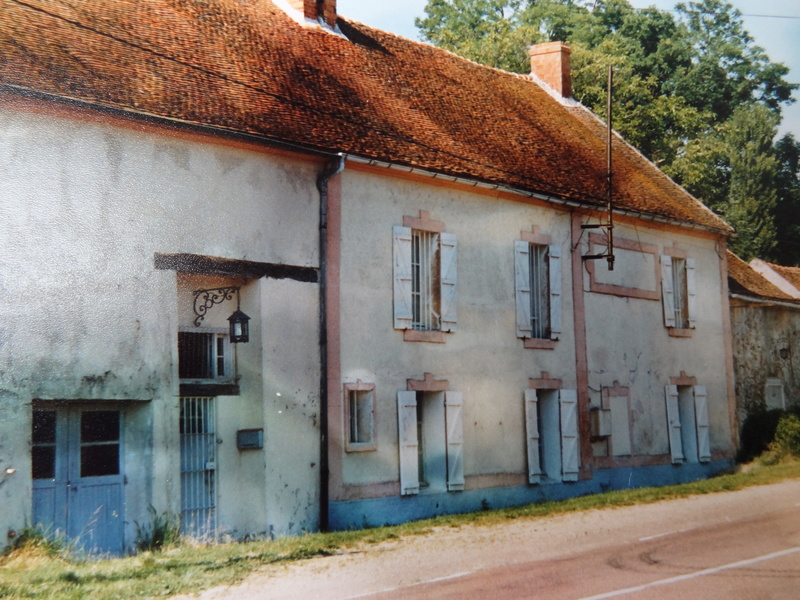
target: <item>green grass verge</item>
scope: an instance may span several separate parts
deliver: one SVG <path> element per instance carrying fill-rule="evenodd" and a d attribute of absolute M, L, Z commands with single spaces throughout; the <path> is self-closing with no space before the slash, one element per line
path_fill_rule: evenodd
<path fill-rule="evenodd" d="M 469 524 L 492 525 L 519 518 L 541 518 L 549 515 L 586 510 L 619 507 L 680 498 L 694 495 L 736 490 L 751 486 L 774 483 L 791 478 L 800 478 L 800 461 L 771 465 L 755 463 L 734 473 L 692 483 L 663 487 L 616 491 L 557 502 L 550 502 L 515 508 L 485 511 L 463 515 L 445 516 L 396 526 L 362 530 L 309 535 L 272 541 L 224 544 L 201 546 L 186 544 L 155 553 L 146 552 L 135 556 L 117 559 L 92 561 L 60 556 L 32 542 L 0 558 L 0 598 L 77 599 L 91 598 L 95 600 L 155 598 L 200 591 L 214 586 L 234 583 L 259 566 L 333 554 L 359 545 L 432 532 L 433 527 L 457 527 Z"/>

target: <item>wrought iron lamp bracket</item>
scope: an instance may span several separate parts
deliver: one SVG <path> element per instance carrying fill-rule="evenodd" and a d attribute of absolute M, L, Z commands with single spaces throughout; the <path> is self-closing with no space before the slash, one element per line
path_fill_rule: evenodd
<path fill-rule="evenodd" d="M 215 305 L 232 299 L 235 293 L 237 297 L 237 309 L 239 302 L 239 293 L 240 287 L 236 286 L 230 286 L 228 287 L 194 290 L 194 303 L 193 307 L 196 317 L 194 322 L 195 326 L 199 326 L 204 319 L 208 310 Z"/>

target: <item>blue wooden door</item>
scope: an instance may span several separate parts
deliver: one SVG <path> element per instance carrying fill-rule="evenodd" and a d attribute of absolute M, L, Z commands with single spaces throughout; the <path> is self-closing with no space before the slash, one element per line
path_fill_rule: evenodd
<path fill-rule="evenodd" d="M 70 408 L 34 409 L 32 435 L 33 522 L 54 534 L 63 534 L 86 552 L 121 554 L 124 548 L 123 523 L 122 422 L 122 413 L 118 410 L 102 408 Z"/>

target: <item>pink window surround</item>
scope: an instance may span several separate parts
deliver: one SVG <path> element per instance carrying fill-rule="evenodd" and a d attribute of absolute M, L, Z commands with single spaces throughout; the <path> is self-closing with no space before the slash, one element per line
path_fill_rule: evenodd
<path fill-rule="evenodd" d="M 661 271 L 658 256 L 658 248 L 654 245 L 628 239 L 615 237 L 614 242 L 615 248 L 652 255 L 654 259 L 654 275 L 655 289 L 651 290 L 601 283 L 595 280 L 595 261 L 583 261 L 590 278 L 590 292 L 632 298 L 655 301 L 661 301 Z M 607 246 L 607 240 L 605 236 L 597 233 L 589 233 L 589 246 Z"/>
<path fill-rule="evenodd" d="M 678 258 L 685 259 L 689 258 L 688 251 L 679 247 L 678 242 L 673 242 L 672 247 L 664 247 L 662 253 L 673 258 Z M 667 327 L 668 335 L 674 338 L 692 338 L 693 336 L 694 329 L 688 328 Z"/>
<path fill-rule="evenodd" d="M 537 245 L 548 245 L 552 244 L 552 238 L 548 235 L 540 233 L 540 227 L 533 225 L 531 231 L 520 231 L 520 240 Z"/>
<path fill-rule="evenodd" d="M 525 242 L 536 245 L 548 246 L 552 244 L 552 237 L 546 234 L 542 234 L 539 226 L 533 225 L 530 231 L 520 231 L 520 239 Z M 523 338 L 523 346 L 525 349 L 544 350 L 554 350 L 556 345 L 557 340 L 540 338 Z"/>
<path fill-rule="evenodd" d="M 670 385 L 685 386 L 697 386 L 697 376 L 688 376 L 685 371 L 681 371 L 680 376 L 676 377 L 670 377 L 669 381 Z"/>
<path fill-rule="evenodd" d="M 403 226 L 420 231 L 426 231 L 434 233 L 442 233 L 445 229 L 445 223 L 442 221 L 432 220 L 428 211 L 420 210 L 418 218 L 407 215 L 403 216 Z M 438 331 L 423 331 L 408 329 L 403 330 L 403 340 L 407 342 L 414 342 L 437 343 L 444 344 L 446 341 L 446 332 Z"/>
<path fill-rule="evenodd" d="M 563 379 L 552 378 L 548 372 L 542 370 L 540 378 L 529 378 L 528 383 L 528 389 L 540 390 L 538 389 L 547 390 L 559 390 L 563 388 Z"/>
<path fill-rule="evenodd" d="M 443 232 L 445 230 L 445 226 L 444 222 L 430 219 L 429 211 L 419 210 L 419 217 L 403 216 L 403 226 L 418 230 L 439 233 Z"/>
<path fill-rule="evenodd" d="M 438 392 L 448 391 L 449 387 L 449 380 L 435 380 L 432 374 L 428 372 L 425 372 L 422 380 L 407 379 L 407 391 Z"/>
<path fill-rule="evenodd" d="M 377 442 L 376 435 L 377 429 L 375 403 L 376 402 L 374 393 L 376 388 L 375 384 L 369 383 L 363 383 L 360 379 L 355 383 L 344 383 L 343 390 L 344 422 L 346 430 L 349 426 L 350 420 L 350 410 L 349 391 L 369 391 L 373 392 L 373 401 L 371 421 L 372 429 L 370 443 L 354 443 L 350 442 L 350 437 L 347 430 L 343 433 L 346 441 L 345 448 L 345 452 L 362 452 L 373 451 L 377 449 Z"/>

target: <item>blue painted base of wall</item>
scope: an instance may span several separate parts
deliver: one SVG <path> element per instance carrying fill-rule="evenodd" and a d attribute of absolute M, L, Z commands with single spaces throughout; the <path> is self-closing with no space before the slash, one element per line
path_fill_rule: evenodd
<path fill-rule="evenodd" d="M 702 464 L 664 465 L 658 466 L 595 470 L 591 480 L 574 482 L 484 489 L 450 493 L 425 494 L 336 502 L 330 504 L 329 521 L 331 530 L 355 529 L 397 524 L 441 515 L 472 512 L 488 508 L 502 508 L 558 500 L 621 489 L 669 485 L 694 481 L 710 477 L 732 466 L 733 461 L 728 460 Z"/>

